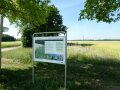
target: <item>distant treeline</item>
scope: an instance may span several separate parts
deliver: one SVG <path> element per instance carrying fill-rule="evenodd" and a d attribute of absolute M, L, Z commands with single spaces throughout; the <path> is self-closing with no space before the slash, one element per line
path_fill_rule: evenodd
<path fill-rule="evenodd" d="M 5 34 L 3 34 L 2 37 L 2 41 L 17 41 L 15 40 L 17 39 L 12 36 Z"/>
<path fill-rule="evenodd" d="M 70 41 L 120 41 L 120 39 L 97 39 L 99 40 L 88 39 L 80 40 L 82 39 L 78 40 L 67 40 Z"/>

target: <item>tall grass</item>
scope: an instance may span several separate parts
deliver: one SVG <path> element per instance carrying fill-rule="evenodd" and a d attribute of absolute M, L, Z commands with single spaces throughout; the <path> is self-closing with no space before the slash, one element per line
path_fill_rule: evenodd
<path fill-rule="evenodd" d="M 2 42 L 2 48 L 6 48 L 10 47 L 21 46 L 21 41 L 16 41 L 14 42 Z"/>
<path fill-rule="evenodd" d="M 2 52 L 2 58 L 9 59 L 11 59 L 16 62 L 20 62 L 25 64 L 33 62 L 32 61 L 32 49 L 30 48 L 19 48 L 17 49 L 4 52 Z"/>
<path fill-rule="evenodd" d="M 120 44 L 117 45 L 112 43 L 97 43 L 91 45 L 88 43 L 90 45 L 83 45 L 83 43 L 79 42 L 80 45 L 78 45 L 68 46 L 67 65 L 67 90 L 120 90 L 120 63 L 119 52 L 120 52 L 116 47 L 120 48 Z M 33 85 L 31 81 L 31 70 L 32 70 L 30 61 L 32 60 L 31 55 L 31 51 L 30 47 L 25 49 L 21 48 L 22 49 L 18 49 L 6 52 L 3 52 L 2 57 L 3 55 L 3 62 L 2 67 L 3 68 L 0 75 L 0 89 L 7 90 L 64 90 L 64 65 L 63 65 L 44 63 L 39 62 L 35 63 L 35 84 Z M 4 59 L 4 58 L 8 58 L 6 59 Z M 84 43 L 85 44 L 88 42 Z M 115 54 L 117 53 L 118 55 Z"/>

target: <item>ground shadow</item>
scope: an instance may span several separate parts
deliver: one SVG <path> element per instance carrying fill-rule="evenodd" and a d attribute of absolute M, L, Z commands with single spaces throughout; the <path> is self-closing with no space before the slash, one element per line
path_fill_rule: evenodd
<path fill-rule="evenodd" d="M 81 47 L 92 46 L 96 44 L 89 44 L 85 43 L 81 44 L 77 43 L 67 43 L 68 46 L 83 46 Z"/>
<path fill-rule="evenodd" d="M 72 56 L 74 57 L 67 58 L 69 59 L 68 62 L 68 75 L 72 75 L 70 76 L 68 76 L 68 83 L 70 83 L 73 85 L 69 86 L 68 85 L 68 90 L 80 90 L 78 89 L 83 90 L 120 90 L 120 61 L 115 59 L 108 59 L 98 58 L 94 58 L 83 56 L 82 55 L 80 59 L 79 60 L 77 56 Z M 75 59 L 76 57 L 76 61 Z"/>
<path fill-rule="evenodd" d="M 31 84 L 32 86 L 31 81 L 32 80 L 31 77 L 32 77 L 31 72 L 31 68 L 27 68 L 29 69 L 20 70 L 22 69 L 17 70 L 3 69 L 0 71 L 0 83 L 1 87 L 0 88 L 4 89 L 5 90 L 28 90 L 29 87 L 29 90 L 32 89 Z"/>
<path fill-rule="evenodd" d="M 69 57 L 67 61 L 67 90 L 120 90 L 120 63 L 118 60 L 114 59 L 107 59 L 94 58 L 82 56 L 79 58 L 76 56 L 71 56 L 73 57 Z M 32 68 L 30 68 L 22 70 L 16 70 L 18 71 L 6 69 L 2 69 L 0 73 L 0 83 L 4 88 L 6 90 L 64 90 L 64 65 L 53 64 L 45 63 L 36 63 L 35 66 L 35 82 L 34 86 L 33 86 L 31 78 L 31 73 Z"/>

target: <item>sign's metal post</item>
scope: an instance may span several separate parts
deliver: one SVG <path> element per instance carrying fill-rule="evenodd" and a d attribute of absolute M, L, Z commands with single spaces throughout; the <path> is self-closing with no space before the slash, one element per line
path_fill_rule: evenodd
<path fill-rule="evenodd" d="M 35 82 L 34 77 L 35 77 L 34 72 L 34 62 L 32 60 L 32 81 L 33 85 L 35 83 L 34 80 Z"/>
<path fill-rule="evenodd" d="M 35 82 L 34 77 L 35 77 L 34 74 L 34 36 L 33 34 L 32 41 L 32 48 L 33 46 L 32 53 L 32 82 L 34 85 L 34 80 Z"/>
<path fill-rule="evenodd" d="M 66 90 L 67 86 L 67 81 L 66 83 L 67 79 L 67 33 L 65 31 L 65 40 L 66 38 L 65 43 L 65 50 L 66 48 L 65 52 L 66 56 L 65 54 L 65 90 Z"/>
<path fill-rule="evenodd" d="M 38 33 L 34 33 L 32 39 L 32 48 L 33 46 L 32 53 L 32 59 L 33 57 L 32 64 L 32 82 L 34 85 L 35 81 L 35 72 L 34 63 L 35 59 L 34 61 L 35 57 L 35 52 L 34 48 L 35 48 L 34 44 L 35 42 L 35 38 L 34 40 L 35 35 L 41 34 L 43 38 L 44 34 L 46 37 L 46 34 L 50 34 L 51 33 L 56 34 L 54 33 L 58 34 L 56 33 L 61 34 L 59 33 L 64 34 L 64 41 L 65 43 L 64 44 L 65 48 L 64 46 L 65 50 L 65 54 L 64 52 L 65 58 L 64 56 L 65 59 L 64 60 L 66 61 L 61 63 L 65 65 L 65 70 L 64 75 L 65 73 L 64 82 L 64 89 L 66 90 L 67 86 L 67 32 L 61 31 L 59 32 L 44 32 Z M 57 62 L 56 61 L 56 63 L 57 63 Z M 58 62 L 58 64 L 59 64 L 59 63 Z"/>

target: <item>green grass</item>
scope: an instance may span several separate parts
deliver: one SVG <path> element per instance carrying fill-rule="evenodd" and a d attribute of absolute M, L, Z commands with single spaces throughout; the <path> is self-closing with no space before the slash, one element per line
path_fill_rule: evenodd
<path fill-rule="evenodd" d="M 31 63 L 32 59 L 32 52 L 31 48 L 19 48 L 17 49 L 4 52 L 2 52 L 2 58 L 8 59 L 12 59 L 14 61 L 26 64 L 29 63 Z"/>
<path fill-rule="evenodd" d="M 11 47 L 21 46 L 22 42 L 21 44 L 21 41 L 16 41 L 14 42 L 2 42 L 2 48 L 6 48 Z"/>
<path fill-rule="evenodd" d="M 120 56 L 120 42 L 77 42 L 79 45 L 74 45 L 68 46 L 67 67 L 67 90 L 120 90 Z M 4 52 L 2 54 L 3 59 L 2 60 L 2 70 L 0 76 L 0 89 L 3 90 L 64 90 L 64 67 L 63 65 L 53 64 L 43 63 L 39 62 L 35 63 L 35 84 L 33 85 L 31 81 L 31 73 L 32 69 L 31 64 L 32 57 L 31 56 L 32 50 L 29 48 L 23 49 L 25 48 L 20 48 L 15 50 Z M 72 42 L 72 43 L 76 43 L 76 42 Z"/>

